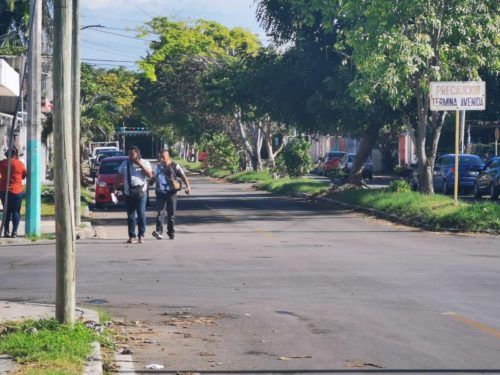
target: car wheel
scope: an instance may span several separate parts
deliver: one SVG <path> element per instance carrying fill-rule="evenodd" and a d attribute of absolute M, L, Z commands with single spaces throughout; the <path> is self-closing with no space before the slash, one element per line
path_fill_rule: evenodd
<path fill-rule="evenodd" d="M 494 200 L 498 199 L 499 193 L 499 189 L 492 183 L 490 187 L 490 199 L 493 200 Z"/>
<path fill-rule="evenodd" d="M 482 194 L 479 189 L 477 182 L 474 185 L 474 192 L 473 194 L 475 199 L 480 199 L 482 198 Z"/>

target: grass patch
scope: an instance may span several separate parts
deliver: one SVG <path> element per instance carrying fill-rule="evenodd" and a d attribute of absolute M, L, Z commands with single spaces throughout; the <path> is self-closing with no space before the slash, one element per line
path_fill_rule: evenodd
<path fill-rule="evenodd" d="M 299 178 L 295 179 L 291 178 L 282 178 L 282 179 L 263 181 L 256 186 L 261 189 L 269 191 L 276 194 L 289 195 L 300 193 L 304 193 L 316 195 L 326 192 L 331 186 L 330 182 L 313 180 L 305 178 Z"/>
<path fill-rule="evenodd" d="M 349 203 L 382 211 L 393 214 L 415 223 L 416 226 L 424 224 L 434 230 L 451 229 L 474 232 L 489 231 L 500 233 L 500 205 L 490 202 L 474 203 L 460 202 L 459 207 L 454 207 L 453 199 L 442 195 L 425 195 L 415 192 L 395 192 L 384 189 L 379 190 L 355 190 L 332 194 L 332 198 Z"/>
<path fill-rule="evenodd" d="M 53 203 L 46 203 L 42 202 L 41 209 L 41 216 L 44 217 L 54 217 L 55 215 L 55 204 Z M 26 206 L 26 200 L 23 200 L 23 202 L 21 208 L 21 216 L 25 218 Z"/>
<path fill-rule="evenodd" d="M 55 204 L 53 203 L 42 203 L 41 208 L 41 216 L 44 217 L 55 217 Z M 26 202 L 24 199 L 21 208 L 21 216 L 25 218 L 26 208 Z M 82 206 L 82 212 L 87 207 L 87 203 L 82 203 L 81 208 Z"/>
<path fill-rule="evenodd" d="M 33 242 L 43 240 L 55 240 L 56 238 L 56 234 L 54 233 L 43 233 L 38 236 L 26 236 L 26 240 L 27 239 Z"/>
<path fill-rule="evenodd" d="M 201 172 L 202 166 L 201 162 L 189 162 L 183 159 L 177 158 L 173 158 L 172 160 L 177 164 L 178 164 L 182 167 L 192 172 Z"/>
<path fill-rule="evenodd" d="M 267 171 L 244 171 L 246 172 L 241 172 L 228 177 L 228 181 L 232 182 L 241 183 L 253 183 L 272 180 L 271 174 Z"/>
<path fill-rule="evenodd" d="M 0 353 L 10 355 L 19 363 L 26 366 L 27 370 L 20 373 L 33 374 L 82 374 L 87 357 L 91 354 L 92 344 L 97 339 L 97 335 L 81 323 L 77 323 L 73 326 L 60 324 L 55 319 L 39 320 L 19 323 L 13 323 L 5 326 L 0 336 Z"/>
<path fill-rule="evenodd" d="M 231 174 L 232 176 L 232 171 L 218 168 L 208 168 L 204 173 L 208 176 L 215 178 L 225 178 L 230 176 Z"/>

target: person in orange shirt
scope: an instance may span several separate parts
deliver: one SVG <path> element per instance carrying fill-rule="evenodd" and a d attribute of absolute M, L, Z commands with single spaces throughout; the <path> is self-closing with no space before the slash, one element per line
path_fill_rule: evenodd
<path fill-rule="evenodd" d="M 8 164 L 9 152 L 5 152 L 6 159 L 0 161 L 0 197 L 5 215 L 4 232 L 4 237 L 9 238 L 13 238 L 17 237 L 17 232 L 21 216 L 20 213 L 22 200 L 24 196 L 23 186 L 22 181 L 26 178 L 27 174 L 25 165 L 19 160 L 17 148 L 13 147 L 11 153 L 11 169 L 10 180 L 7 187 Z M 12 221 L 12 231 L 9 235 L 9 229 L 10 221 Z M 5 207 L 5 200 L 8 193 L 8 207 Z"/>

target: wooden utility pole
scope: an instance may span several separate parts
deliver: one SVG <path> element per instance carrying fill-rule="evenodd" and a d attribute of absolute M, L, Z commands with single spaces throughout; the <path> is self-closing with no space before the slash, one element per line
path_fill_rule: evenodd
<path fill-rule="evenodd" d="M 75 195 L 74 206 L 75 226 L 79 227 L 81 223 L 81 179 L 80 152 L 80 80 L 81 72 L 80 39 L 80 0 L 73 0 L 73 16 L 72 59 L 72 95 L 73 117 L 73 122 L 72 126 L 73 132 L 73 155 L 74 181 L 74 191 Z"/>
<path fill-rule="evenodd" d="M 75 249 L 74 201 L 73 180 L 73 162 L 71 130 L 73 120 L 72 115 L 71 82 L 72 32 L 72 0 L 54 0 L 54 44 L 53 57 L 54 73 L 53 77 L 54 83 L 54 172 L 56 220 L 56 318 L 63 323 L 73 323 L 75 319 Z"/>
<path fill-rule="evenodd" d="M 31 26 L 29 40 L 28 73 L 28 107 L 27 112 L 28 116 L 27 137 L 27 187 L 25 234 L 32 236 L 39 236 L 41 233 L 41 146 L 41 55 L 42 33 L 42 0 L 31 0 Z"/>

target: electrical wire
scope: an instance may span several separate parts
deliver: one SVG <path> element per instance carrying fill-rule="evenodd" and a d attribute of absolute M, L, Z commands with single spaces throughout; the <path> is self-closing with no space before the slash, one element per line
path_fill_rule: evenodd
<path fill-rule="evenodd" d="M 88 30 L 96 32 L 104 33 L 122 37 L 125 38 L 143 41 L 148 42 L 156 42 L 156 40 L 138 37 L 136 36 L 131 36 L 113 32 L 109 31 L 102 30 L 98 29 L 88 29 Z"/>

